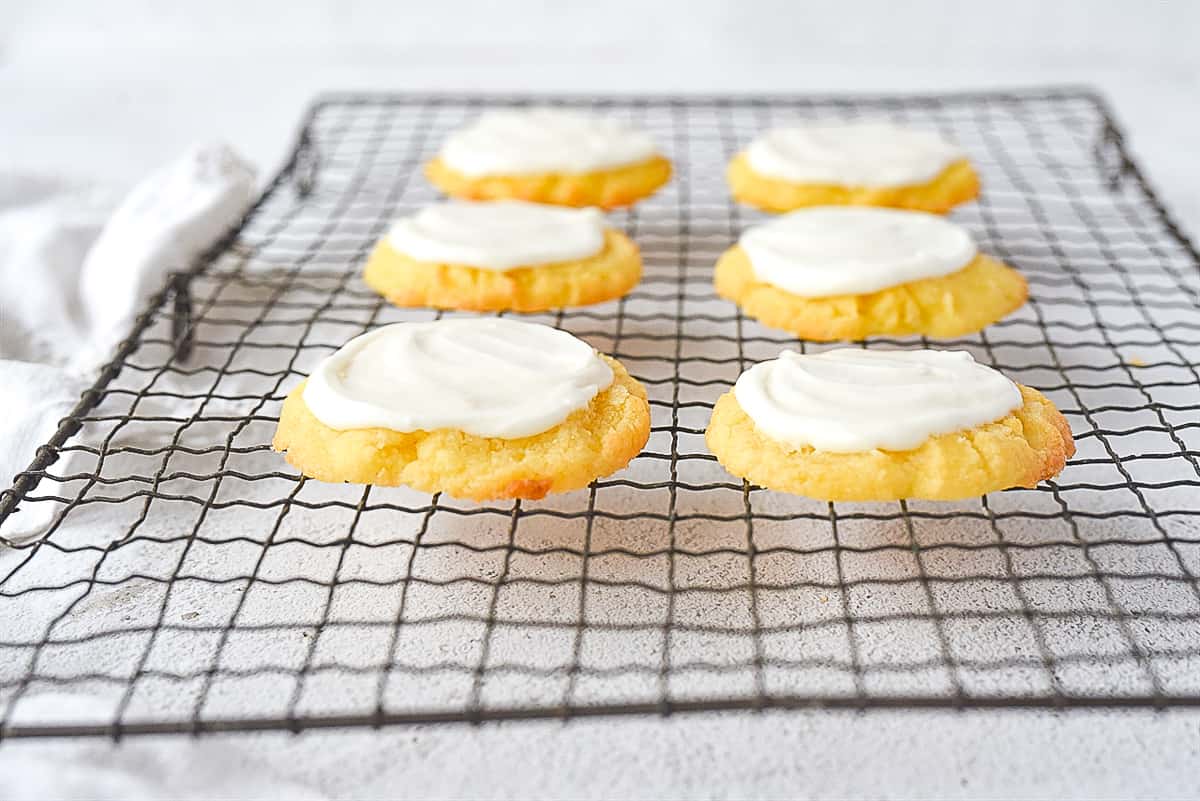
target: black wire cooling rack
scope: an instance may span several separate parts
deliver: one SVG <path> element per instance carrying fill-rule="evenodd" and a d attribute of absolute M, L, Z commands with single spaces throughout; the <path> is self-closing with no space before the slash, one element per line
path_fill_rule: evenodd
<path fill-rule="evenodd" d="M 1200 258 L 1143 179 L 1104 103 L 1086 90 L 1040 90 L 922 97 L 571 98 L 332 95 L 314 104 L 289 162 L 230 239 L 155 297 L 119 353 L 0 503 L 0 731 L 5 737 L 274 729 L 778 707 L 1059 707 L 1200 705 Z M 402 489 L 323 484 L 301 478 L 268 448 L 283 397 L 322 356 L 372 326 L 435 315 L 387 307 L 358 278 L 366 254 L 395 218 L 437 198 L 419 171 L 446 134 L 487 108 L 537 102 L 592 108 L 649 129 L 676 164 L 676 178 L 654 198 L 612 216 L 644 249 L 646 280 L 623 301 L 530 318 L 562 326 L 622 360 L 650 391 L 652 439 L 630 468 L 577 492 L 536 502 L 476 505 Z M 959 503 L 826 504 L 749 487 L 720 470 L 701 440 L 712 403 L 746 366 L 797 344 L 715 298 L 710 281 L 715 259 L 757 215 L 730 202 L 722 167 L 759 130 L 794 118 L 884 118 L 939 130 L 963 145 L 983 175 L 982 199 L 954 213 L 988 251 L 1019 267 L 1031 282 L 1030 304 L 981 334 L 948 343 L 1047 393 L 1070 419 L 1080 452 L 1057 480 Z M 880 338 L 871 347 L 926 344 Z"/>

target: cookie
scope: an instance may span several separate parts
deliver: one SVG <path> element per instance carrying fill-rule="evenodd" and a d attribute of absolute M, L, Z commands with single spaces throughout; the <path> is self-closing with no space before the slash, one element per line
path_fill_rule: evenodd
<path fill-rule="evenodd" d="M 671 163 L 659 153 L 650 136 L 608 118 L 559 109 L 537 108 L 489 112 L 447 139 L 438 156 L 425 166 L 426 177 L 449 196 L 473 200 L 513 199 L 578 207 L 593 206 L 607 209 L 626 206 L 652 194 L 670 179 Z"/>
<path fill-rule="evenodd" d="M 795 211 L 750 229 L 717 262 L 714 278 L 715 291 L 764 324 L 814 341 L 857 340 L 880 335 L 920 335 L 950 339 L 980 330 L 1023 305 L 1029 292 L 1021 273 L 979 251 L 966 229 L 934 214 L 889 209 L 820 207 Z"/>
<path fill-rule="evenodd" d="M 527 312 L 591 304 L 617 298 L 629 292 L 641 280 L 642 264 L 639 249 L 627 236 L 607 226 L 603 214 L 594 209 L 573 209 L 514 201 L 482 203 L 452 202 L 426 207 L 416 215 L 400 220 L 376 247 L 365 266 L 364 281 L 396 306 L 489 311 L 509 310 Z"/>
<path fill-rule="evenodd" d="M 827 501 L 953 500 L 1013 487 L 1031 487 L 1058 474 L 1075 450 L 1068 422 L 1047 398 L 1035 390 L 1017 384 L 961 351 L 872 351 L 840 349 L 812 356 L 786 351 L 776 360 L 761 363 L 744 372 L 732 390 L 717 401 L 704 438 L 725 469 L 759 486 Z"/>
<path fill-rule="evenodd" d="M 767 211 L 782 212 L 816 205 L 852 205 L 883 206 L 943 213 L 978 196 L 980 180 L 962 150 L 933 133 L 882 123 L 856 123 L 848 124 L 814 124 L 773 129 L 764 134 L 731 161 L 726 175 L 735 199 Z"/>
<path fill-rule="evenodd" d="M 272 446 L 305 475 L 323 481 L 411 487 L 477 501 L 496 499 L 539 499 L 550 493 L 574 490 L 624 467 L 646 444 L 651 424 L 645 389 L 620 364 L 567 333 L 545 326 L 498 318 L 464 318 L 425 323 L 398 323 L 357 337 L 318 364 L 308 379 L 286 396 Z"/>

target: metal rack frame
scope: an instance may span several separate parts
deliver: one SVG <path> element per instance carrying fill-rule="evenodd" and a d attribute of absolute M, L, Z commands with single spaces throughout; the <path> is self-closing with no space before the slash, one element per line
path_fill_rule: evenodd
<path fill-rule="evenodd" d="M 327 95 L 309 110 L 293 153 L 236 230 L 153 297 L 112 360 L 0 502 L 0 648 L 0 737 L 87 736 L 289 729 L 775 708 L 1200 707 L 1200 423 L 1200 256 L 1145 180 L 1106 104 L 1088 89 L 1039 89 L 923 96 L 849 97 L 594 97 Z M 621 301 L 529 317 L 568 329 L 622 360 L 651 392 L 652 440 L 628 470 L 547 502 L 473 505 L 398 489 L 325 485 L 299 477 L 269 450 L 284 391 L 349 336 L 383 323 L 438 315 L 390 308 L 357 279 L 365 255 L 395 217 L 436 198 L 418 174 L 444 134 L 484 108 L 537 102 L 594 108 L 649 128 L 676 162 L 676 179 L 656 197 L 612 217 L 643 246 L 646 280 Z M 700 437 L 712 402 L 748 364 L 800 343 L 745 318 L 711 292 L 711 263 L 758 214 L 732 204 L 723 185 L 723 163 L 758 130 L 787 118 L 863 115 L 934 127 L 960 140 L 984 175 L 981 202 L 955 212 L 988 250 L 1025 271 L 1032 289 L 1028 307 L 984 332 L 949 343 L 1048 393 L 1071 420 L 1081 451 L 1058 480 L 956 504 L 827 504 L 779 496 L 723 474 Z M 83 692 L 95 702 L 67 724 L 26 717 L 21 707 L 46 691 Z M 919 339 L 873 339 L 871 348 L 927 344 Z"/>

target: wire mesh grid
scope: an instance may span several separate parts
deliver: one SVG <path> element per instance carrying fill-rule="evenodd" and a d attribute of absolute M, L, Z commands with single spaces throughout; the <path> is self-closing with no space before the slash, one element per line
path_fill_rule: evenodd
<path fill-rule="evenodd" d="M 295 154 L 230 240 L 156 298 L 115 361 L 0 505 L 0 731 L 6 736 L 214 731 L 792 706 L 861 707 L 1200 705 L 1200 373 L 1198 256 L 1143 181 L 1103 103 L 1086 91 L 1044 90 L 932 97 L 840 98 L 599 98 L 328 96 L 311 109 Z M 561 326 L 621 360 L 649 391 L 654 429 L 645 450 L 628 469 L 580 491 L 535 502 L 475 504 L 399 488 L 325 484 L 302 478 L 269 449 L 282 398 L 320 359 L 351 337 L 382 323 L 435 318 L 435 312 L 392 309 L 360 282 L 360 265 L 393 219 L 437 198 L 419 172 L 445 135 L 484 109 L 538 101 L 593 108 L 650 130 L 677 166 L 674 181 L 655 197 L 612 216 L 643 248 L 645 280 L 622 301 L 526 318 Z M 980 334 L 949 342 L 1051 397 L 1071 422 L 1080 451 L 1057 480 L 958 503 L 829 504 L 757 489 L 724 473 L 701 438 L 712 404 L 745 367 L 798 343 L 741 316 L 711 290 L 713 262 L 758 215 L 730 202 L 722 165 L 759 130 L 794 119 L 865 117 L 934 128 L 960 142 L 983 174 L 984 196 L 954 214 L 988 251 L 1021 268 L 1031 284 L 1029 305 Z M 41 699 L 67 694 L 69 714 L 47 719 Z M 874 339 L 870 347 L 924 345 L 920 339 Z"/>

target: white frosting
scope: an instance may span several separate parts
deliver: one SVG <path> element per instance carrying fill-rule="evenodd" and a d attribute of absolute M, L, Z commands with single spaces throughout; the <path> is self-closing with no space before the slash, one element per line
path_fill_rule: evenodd
<path fill-rule="evenodd" d="M 517 438 L 536 434 L 556 426 L 611 384 L 614 373 L 590 345 L 563 331 L 541 325 L 500 318 L 463 318 L 424 323 L 398 323 L 356 337 L 318 364 L 306 383 L 303 398 L 310 411 L 324 424 L 338 430 L 377 427 L 403 432 L 453 429 L 484 437 Z"/>
<path fill-rule="evenodd" d="M 746 151 L 749 164 L 755 172 L 766 176 L 794 182 L 880 187 L 920 184 L 930 181 L 953 162 L 963 158 L 964 154 L 958 147 L 932 132 L 905 128 L 885 123 L 814 124 L 773 129 L 756 139 Z"/>
<path fill-rule="evenodd" d="M 622 166 L 647 160 L 658 152 L 649 135 L 608 118 L 562 109 L 533 108 L 486 112 L 471 125 L 448 136 L 439 156 L 448 167 L 467 176 L 538 174 L 543 173 L 579 173 Z"/>
<path fill-rule="evenodd" d="M 591 257 L 602 251 L 605 243 L 605 217 L 596 209 L 576 209 L 515 201 L 484 202 L 451 202 L 425 207 L 416 215 L 399 220 L 389 234 L 389 242 L 394 249 L 418 261 L 470 266 L 481 269 L 502 271 L 524 266 L 554 263 Z"/>
<path fill-rule="evenodd" d="M 785 350 L 778 359 L 757 364 L 739 377 L 734 390 L 737 402 L 766 436 L 790 446 L 837 452 L 853 452 L 877 449 L 900 451 L 917 448 L 931 436 L 964 430 L 999 419 L 1023 404 L 1020 392 L 1014 383 L 994 369 L 978 364 L 968 352 L 927 350 L 903 351 L 871 351 L 855 349 L 837 349 L 811 356 Z"/>
<path fill-rule="evenodd" d="M 921 212 L 865 207 L 816 207 L 794 211 L 747 230 L 739 240 L 758 279 L 802 297 L 824 297 L 847 294 L 862 294 L 921 279 L 945 275 L 963 268 L 977 253 L 976 245 L 966 229 L 940 216 Z"/>

